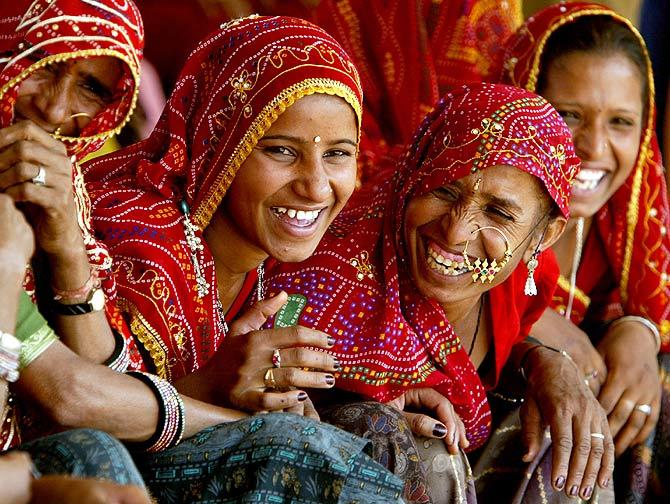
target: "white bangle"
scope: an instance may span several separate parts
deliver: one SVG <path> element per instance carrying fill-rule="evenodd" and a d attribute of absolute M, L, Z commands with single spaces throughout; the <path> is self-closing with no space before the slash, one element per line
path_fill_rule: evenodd
<path fill-rule="evenodd" d="M 19 363 L 21 347 L 21 343 L 14 335 L 0 331 L 0 378 L 4 379 L 9 382 L 14 382 L 18 380 L 19 374 Z"/>
<path fill-rule="evenodd" d="M 644 317 L 632 315 L 627 315 L 614 320 L 610 324 L 610 328 L 612 328 L 619 324 L 623 322 L 630 321 L 637 322 L 643 325 L 650 330 L 654 338 L 655 342 L 655 349 L 657 354 L 660 350 L 661 346 L 661 340 L 659 331 L 656 325 L 652 322 Z"/>

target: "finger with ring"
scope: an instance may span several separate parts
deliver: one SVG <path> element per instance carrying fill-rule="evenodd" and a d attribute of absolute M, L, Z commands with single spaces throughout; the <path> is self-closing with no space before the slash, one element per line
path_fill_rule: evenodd
<path fill-rule="evenodd" d="M 31 178 L 32 183 L 36 185 L 42 186 L 46 185 L 46 171 L 44 167 L 40 165 L 38 168 L 38 172 L 35 177 Z"/>
<path fill-rule="evenodd" d="M 273 368 L 268 368 L 264 376 L 264 382 L 267 388 L 276 389 L 276 382 L 273 373 Z"/>
<path fill-rule="evenodd" d="M 281 366 L 281 357 L 279 349 L 275 349 L 273 352 L 272 357 L 272 363 L 275 368 L 280 368 Z"/>
<path fill-rule="evenodd" d="M 593 438 L 603 440 L 605 439 L 605 435 L 601 433 L 592 433 L 589 435 Z"/>
<path fill-rule="evenodd" d="M 648 416 L 652 414 L 652 408 L 650 404 L 639 404 L 634 407 L 634 409 Z"/>

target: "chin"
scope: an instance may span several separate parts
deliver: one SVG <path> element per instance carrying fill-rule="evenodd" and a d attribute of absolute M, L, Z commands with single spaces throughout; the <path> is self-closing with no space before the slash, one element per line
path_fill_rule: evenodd
<path fill-rule="evenodd" d="M 278 261 L 285 263 L 294 263 L 301 262 L 309 258 L 314 252 L 318 243 L 312 246 L 300 246 L 296 247 L 294 243 L 291 248 L 284 248 L 272 247 L 268 249 L 268 255 Z"/>

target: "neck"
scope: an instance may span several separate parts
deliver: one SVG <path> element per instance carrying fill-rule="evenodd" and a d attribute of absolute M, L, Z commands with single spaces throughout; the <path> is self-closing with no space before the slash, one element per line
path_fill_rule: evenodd
<path fill-rule="evenodd" d="M 255 269 L 267 258 L 268 254 L 251 243 L 242 235 L 239 229 L 227 217 L 220 209 L 215 214 L 212 220 L 205 229 L 203 235 L 206 242 L 210 249 L 214 259 L 218 290 L 222 306 L 226 310 L 230 307 L 242 288 L 246 274 Z"/>
<path fill-rule="evenodd" d="M 479 308 L 479 304 L 482 297 L 481 295 L 471 298 L 470 298 L 447 305 L 441 305 L 446 315 L 447 319 L 453 326 L 455 331 L 459 336 L 468 334 L 467 329 L 471 326 L 473 321 L 476 322 L 476 318 Z"/>

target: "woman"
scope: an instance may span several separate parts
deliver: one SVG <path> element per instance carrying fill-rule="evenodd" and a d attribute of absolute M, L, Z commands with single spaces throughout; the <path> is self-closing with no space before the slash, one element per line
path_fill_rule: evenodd
<path fill-rule="evenodd" d="M 550 350 L 523 342 L 528 330 L 550 301 L 556 274 L 551 258 L 540 254 L 560 236 L 565 222 L 571 180 L 579 168 L 566 126 L 543 98 L 506 86 L 472 85 L 447 95 L 421 125 L 394 178 L 367 191 L 364 187 L 327 234 L 312 258 L 298 265 L 285 264 L 271 272 L 272 291 L 287 291 L 294 308 L 279 313 L 274 320 L 275 328 L 294 321 L 338 335 L 333 353 L 341 363 L 337 386 L 362 396 L 392 403 L 429 416 L 409 415 L 419 435 L 444 438 L 451 454 L 480 446 L 488 436 L 491 419 L 484 390 L 495 385 L 506 361 L 517 362 L 529 377 L 529 407 L 525 422 L 529 459 L 536 454 L 543 431 L 538 424 L 538 407 L 556 437 L 589 444 L 585 455 L 572 454 L 573 461 L 568 469 L 571 448 L 558 450 L 551 480 L 557 490 L 576 485 L 582 492 L 592 492 L 595 480 L 603 487 L 611 469 L 611 444 L 604 415 L 568 360 Z M 370 421 L 348 412 L 346 406 L 332 421 L 360 431 Z M 412 481 L 406 481 L 406 500 L 421 502 L 437 488 L 416 488 Z M 536 276 L 538 297 L 523 295 L 525 282 Z M 573 429 L 571 423 L 579 414 L 585 427 Z M 547 387 L 547 377 L 553 377 L 556 388 Z M 590 466 L 584 478 L 580 477 L 588 459 Z M 565 408 L 563 418 L 551 410 Z"/>
<path fill-rule="evenodd" d="M 571 129 L 583 168 L 573 188 L 572 217 L 562 238 L 553 246 L 562 274 L 553 304 L 554 312 L 547 312 L 533 330 L 534 335 L 546 342 L 568 350 L 581 367 L 608 415 L 618 457 L 627 452 L 617 464 L 618 495 L 627 495 L 632 499 L 642 499 L 647 489 L 647 477 L 637 475 L 648 472 L 653 436 L 645 443 L 661 415 L 651 467 L 650 492 L 668 494 L 662 479 L 664 453 L 668 453 L 668 384 L 664 377 L 665 394 L 659 388 L 657 357 L 659 350 L 661 368 L 666 370 L 670 331 L 667 276 L 670 257 L 670 242 L 666 232 L 670 222 L 664 174 L 654 130 L 655 116 L 652 70 L 644 42 L 631 23 L 604 6 L 579 2 L 550 7 L 536 14 L 507 44 L 502 75 L 505 81 L 539 92 L 558 109 Z M 580 332 L 572 329 L 573 338 L 563 338 L 555 330 L 563 317 L 571 321 L 587 333 L 597 351 Z"/>
<path fill-rule="evenodd" d="M 229 23 L 200 43 L 188 60 L 159 124 L 147 140 L 86 165 L 85 171 L 94 204 L 94 225 L 114 256 L 120 305 L 158 374 L 198 397 L 252 411 L 293 408 L 302 413 L 308 395 L 302 390 L 281 391 L 286 385 L 331 387 L 336 362 L 327 354 L 313 350 L 286 350 L 281 371 L 269 374 L 276 349 L 293 347 L 296 342 L 326 348 L 333 346 L 324 333 L 313 331 L 252 332 L 264 321 L 262 308 L 274 312 L 286 301 L 283 295 L 267 300 L 260 311 L 238 316 L 243 301 L 264 298 L 263 262 L 270 257 L 289 262 L 307 257 L 353 190 L 362 98 L 357 73 L 345 52 L 324 31 L 306 21 L 292 18 L 255 16 Z M 136 457 L 147 483 L 161 502 L 189 502 L 246 496 L 264 502 L 271 494 L 308 502 L 345 502 L 349 499 L 398 501 L 400 484 L 362 452 L 366 441 L 329 426 L 288 413 L 275 413 L 209 429 L 160 454 Z M 299 367 L 318 368 L 314 372 L 298 371 Z"/>

